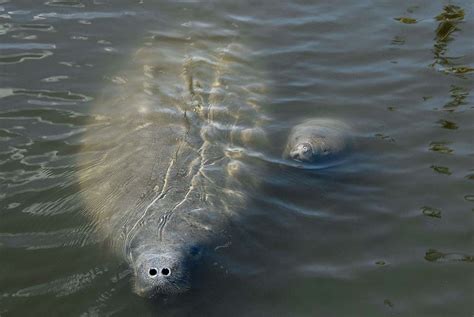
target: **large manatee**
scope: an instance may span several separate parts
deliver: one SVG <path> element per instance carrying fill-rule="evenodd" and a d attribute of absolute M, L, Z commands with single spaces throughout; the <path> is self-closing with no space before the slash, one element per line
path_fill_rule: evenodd
<path fill-rule="evenodd" d="M 353 145 L 353 133 L 350 127 L 343 122 L 335 119 L 321 118 L 307 120 L 293 127 L 288 139 L 283 155 L 285 159 L 290 159 L 297 162 L 308 163 L 326 163 L 331 160 L 339 159 L 351 149 Z"/>
<path fill-rule="evenodd" d="M 97 225 L 99 232 L 110 241 L 113 248 L 130 266 L 133 272 L 134 290 L 137 294 L 148 297 L 158 294 L 168 294 L 184 292 L 191 287 L 191 269 L 202 254 L 227 241 L 229 224 L 245 206 L 248 199 L 246 193 L 247 184 L 240 175 L 248 167 L 241 150 L 258 132 L 259 111 L 257 106 L 262 96 L 259 73 L 251 62 L 251 51 L 243 45 L 230 44 L 223 47 L 203 40 L 196 39 L 192 46 L 178 41 L 164 45 L 150 44 L 139 50 L 122 73 L 117 73 L 113 80 L 119 84 L 116 88 L 108 88 L 93 110 L 99 123 L 89 126 L 83 141 L 80 177 L 88 213 Z"/>

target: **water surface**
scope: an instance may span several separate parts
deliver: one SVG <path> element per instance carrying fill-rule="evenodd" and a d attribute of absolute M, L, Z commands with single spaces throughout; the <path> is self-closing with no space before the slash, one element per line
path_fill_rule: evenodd
<path fill-rule="evenodd" d="M 51 315 L 55 316 L 152 315 L 319 316 L 472 316 L 474 291 L 473 268 L 474 157 L 473 70 L 474 9 L 471 1 L 325 1 L 108 1 L 2 1 L 0 10 L 0 316 Z M 204 277 L 190 293 L 179 297 L 145 300 L 132 293 L 129 268 L 110 252 L 87 215 L 78 174 L 88 167 L 82 149 L 84 134 L 105 123 L 110 113 L 97 115 L 105 94 L 119 94 L 127 76 L 129 60 L 136 50 L 147 45 L 162 46 L 172 59 L 173 47 L 190 48 L 201 43 L 211 43 L 208 54 L 233 42 L 249 48 L 248 60 L 262 76 L 259 110 L 267 118 L 264 128 L 270 136 L 270 144 L 258 150 L 258 160 L 265 162 L 265 177 L 253 196 L 244 218 L 235 223 L 232 243 L 218 250 L 219 257 L 203 272 Z M 340 166 L 318 169 L 300 169 L 282 164 L 279 152 L 292 125 L 311 117 L 332 117 L 352 124 L 361 146 Z M 243 74 L 235 73 L 235 81 L 248 84 Z"/>

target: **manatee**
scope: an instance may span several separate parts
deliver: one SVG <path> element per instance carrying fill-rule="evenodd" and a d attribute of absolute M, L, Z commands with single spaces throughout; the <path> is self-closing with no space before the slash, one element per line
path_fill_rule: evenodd
<path fill-rule="evenodd" d="M 308 163 L 326 163 L 332 160 L 336 160 L 342 158 L 353 146 L 353 133 L 350 127 L 343 122 L 333 119 L 320 118 L 307 120 L 293 127 L 288 138 L 285 150 L 283 155 L 285 159 L 289 159 L 297 162 Z"/>
<path fill-rule="evenodd" d="M 221 49 L 208 43 L 185 47 L 179 42 L 164 46 L 151 45 L 138 50 L 123 73 L 117 74 L 121 79 L 118 86 L 107 89 L 94 108 L 96 121 L 89 126 L 83 140 L 79 176 L 87 212 L 114 252 L 128 263 L 133 273 L 133 290 L 139 295 L 146 297 L 181 293 L 191 289 L 193 268 L 217 246 L 226 244 L 229 239 L 229 226 L 245 207 L 248 200 L 246 185 L 241 176 L 249 168 L 244 157 L 232 154 L 236 148 L 244 148 L 254 128 L 258 136 L 259 110 L 257 104 L 261 98 L 261 89 L 251 89 L 261 81 L 259 73 L 249 60 L 250 51 L 245 45 L 231 44 Z"/>

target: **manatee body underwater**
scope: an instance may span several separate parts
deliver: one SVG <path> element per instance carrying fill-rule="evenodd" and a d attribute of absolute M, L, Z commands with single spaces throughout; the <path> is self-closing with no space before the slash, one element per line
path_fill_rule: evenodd
<path fill-rule="evenodd" d="M 86 166 L 79 176 L 88 217 L 97 225 L 97 230 L 115 253 L 129 264 L 132 274 L 133 291 L 143 297 L 181 293 L 192 288 L 192 269 L 208 251 L 228 242 L 231 222 L 238 218 L 248 199 L 246 192 L 249 186 L 242 176 L 246 170 L 259 169 L 256 165 L 250 166 L 242 153 L 259 136 L 261 116 L 259 106 L 263 99 L 261 74 L 251 60 L 252 51 L 248 47 L 234 43 L 218 44 L 194 36 L 192 46 L 178 41 L 164 45 L 148 44 L 138 51 L 114 77 L 116 84 L 107 88 L 92 110 L 96 123 L 91 125 L 84 134 L 81 165 Z"/>

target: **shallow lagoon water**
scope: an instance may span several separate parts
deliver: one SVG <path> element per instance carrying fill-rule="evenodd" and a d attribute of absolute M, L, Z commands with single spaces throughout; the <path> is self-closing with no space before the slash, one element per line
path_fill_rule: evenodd
<path fill-rule="evenodd" d="M 370 1 L 296 2 L 105 1 L 0 1 L 0 316 L 56 315 L 61 316 L 144 315 L 333 316 L 472 316 L 474 289 L 472 232 L 474 207 L 473 76 L 472 39 L 474 35 L 473 4 L 469 1 L 442 2 Z M 241 220 L 235 222 L 232 243 L 217 251 L 218 256 L 201 268 L 194 290 L 180 297 L 145 300 L 132 293 L 129 268 L 111 253 L 95 230 L 94 222 L 86 215 L 78 175 L 82 169 L 81 137 L 103 121 L 94 111 L 104 91 L 117 89 L 123 82 L 124 65 L 134 52 L 149 42 L 166 47 L 179 44 L 191 45 L 198 36 L 220 46 L 236 40 L 252 49 L 251 62 L 262 72 L 265 100 L 259 107 L 268 119 L 264 128 L 271 137 L 271 144 L 254 155 L 266 163 L 266 176 Z M 352 124 L 361 143 L 356 152 L 337 166 L 303 169 L 285 165 L 278 154 L 292 125 L 311 117 L 333 117 Z"/>

